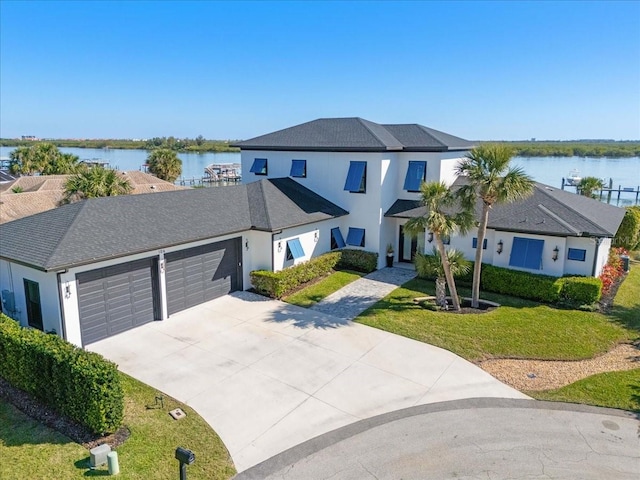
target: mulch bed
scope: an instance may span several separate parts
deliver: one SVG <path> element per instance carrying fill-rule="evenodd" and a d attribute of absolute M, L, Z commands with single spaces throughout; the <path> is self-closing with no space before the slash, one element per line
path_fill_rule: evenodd
<path fill-rule="evenodd" d="M 109 444 L 113 449 L 124 443 L 130 435 L 130 430 L 126 427 L 122 427 L 114 433 L 106 436 L 100 436 L 91 432 L 88 428 L 73 421 L 60 414 L 53 409 L 36 400 L 27 393 L 12 386 L 7 381 L 0 377 L 0 397 L 13 405 L 25 414 L 40 423 L 68 437 L 75 442 L 82 445 L 87 449 L 91 449 L 99 445 Z"/>

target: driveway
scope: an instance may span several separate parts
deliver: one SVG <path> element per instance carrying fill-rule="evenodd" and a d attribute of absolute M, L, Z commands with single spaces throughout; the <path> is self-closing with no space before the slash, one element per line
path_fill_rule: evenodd
<path fill-rule="evenodd" d="M 388 412 L 423 404 L 474 397 L 528 398 L 523 394 L 503 384 L 476 366 L 448 351 L 320 312 L 301 308 L 246 292 L 238 292 L 176 314 L 164 322 L 154 322 L 90 345 L 88 349 L 99 353 L 118 364 L 120 370 L 191 406 L 205 419 L 220 436 L 229 450 L 238 471 L 242 471 L 304 441 L 354 422 Z"/>

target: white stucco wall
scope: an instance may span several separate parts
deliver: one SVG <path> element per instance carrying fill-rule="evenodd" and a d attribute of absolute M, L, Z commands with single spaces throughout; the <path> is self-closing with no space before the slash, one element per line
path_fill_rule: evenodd
<path fill-rule="evenodd" d="M 568 237 L 566 243 L 566 249 L 560 252 L 560 256 L 566 265 L 564 269 L 566 274 L 587 276 L 591 276 L 593 271 L 594 261 L 596 246 L 596 239 L 592 238 L 574 237 Z M 567 258 L 569 248 L 577 249 L 581 249 L 586 251 L 585 261 L 571 260 Z M 609 249 L 603 248 L 604 251 Z"/>
<path fill-rule="evenodd" d="M 13 292 L 15 301 L 15 311 L 4 313 L 19 321 L 22 326 L 28 326 L 28 320 L 24 282 L 24 278 L 38 283 L 44 331 L 54 330 L 60 334 L 63 330 L 61 322 L 57 275 L 53 272 L 44 272 L 0 259 L 0 291 L 5 290 Z M 3 306 L 3 311 L 7 307 Z"/>
<path fill-rule="evenodd" d="M 333 219 L 330 220 L 283 230 L 281 233 L 274 234 L 272 247 L 274 262 L 274 271 L 278 271 L 288 267 L 302 263 L 314 257 L 330 251 L 331 228 L 340 227 L 340 222 Z M 286 256 L 287 241 L 298 238 L 304 252 L 304 257 L 287 261 Z M 343 236 L 347 235 L 343 230 Z"/>
<path fill-rule="evenodd" d="M 603 267 L 607 264 L 608 258 L 609 253 L 612 246 L 612 238 L 597 239 L 600 241 L 600 245 L 598 249 L 598 253 L 596 262 L 596 266 L 594 276 L 598 277 L 602 272 Z M 588 275 L 592 275 L 591 271 Z"/>
<path fill-rule="evenodd" d="M 475 260 L 476 250 L 473 246 L 473 238 L 477 236 L 477 227 L 468 232 L 466 236 L 456 235 L 452 236 L 449 247 L 461 251 L 467 259 L 473 261 Z M 487 229 L 486 234 L 487 248 L 483 250 L 482 263 L 492 264 L 494 259 L 494 255 L 497 249 L 495 235 L 496 237 L 496 232 L 491 229 Z"/>

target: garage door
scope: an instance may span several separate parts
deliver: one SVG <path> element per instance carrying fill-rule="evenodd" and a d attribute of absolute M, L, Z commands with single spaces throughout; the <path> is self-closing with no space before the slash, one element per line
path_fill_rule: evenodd
<path fill-rule="evenodd" d="M 219 297 L 242 288 L 242 268 L 240 263 L 241 253 L 241 238 L 236 238 L 229 240 L 215 243 L 171 253 L 165 255 L 166 269 L 167 308 L 169 315 Z"/>
<path fill-rule="evenodd" d="M 153 285 L 157 285 L 154 263 L 154 259 L 149 258 L 77 274 L 79 308 L 82 342 L 85 345 L 122 332 L 154 320 L 154 298 L 158 298 Z"/>

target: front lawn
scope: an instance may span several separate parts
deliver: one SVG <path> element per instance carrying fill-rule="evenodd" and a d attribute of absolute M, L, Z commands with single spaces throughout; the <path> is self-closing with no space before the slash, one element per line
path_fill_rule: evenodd
<path fill-rule="evenodd" d="M 366 275 L 365 273 L 347 270 L 342 271 L 336 271 L 319 281 L 302 289 L 297 292 L 282 299 L 285 302 L 307 308 L 313 305 L 341 288 Z"/>
<path fill-rule="evenodd" d="M 205 421 L 190 408 L 168 397 L 164 399 L 164 409 L 146 408 L 153 404 L 158 391 L 121 373 L 125 398 L 125 422 L 132 434 L 125 443 L 117 448 L 121 473 L 117 478 L 128 479 L 176 479 L 178 471 L 178 462 L 174 457 L 175 448 L 181 446 L 193 450 L 196 456 L 196 462 L 188 468 L 188 478 L 193 479 L 227 479 L 236 473 L 226 448 L 218 436 Z M 41 425 L 1 399 L 0 402 L 0 478 L 71 479 L 106 475 L 106 466 L 94 471 L 88 469 L 88 450 L 55 431 Z M 167 412 L 179 406 L 187 413 L 187 417 L 177 421 L 172 419 Z"/>
<path fill-rule="evenodd" d="M 429 311 L 413 303 L 413 298 L 434 294 L 434 282 L 415 279 L 403 285 L 358 317 L 355 321 L 447 349 L 471 361 L 477 361 L 493 357 L 566 360 L 576 360 L 589 358 L 605 352 L 617 343 L 634 337 L 633 332 L 610 321 L 600 313 L 557 309 L 549 306 L 502 295 L 483 293 L 482 298 L 500 303 L 502 307 L 487 313 L 462 315 L 453 313 Z M 459 293 L 464 296 L 470 296 L 468 289 L 460 288 Z"/>
<path fill-rule="evenodd" d="M 591 376 L 556 390 L 531 392 L 524 392 L 537 399 L 545 400 L 587 404 L 640 412 L 640 369 L 626 371 L 610 372 Z"/>

